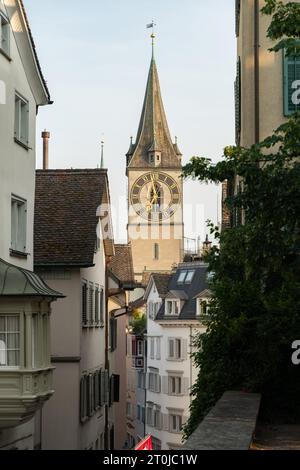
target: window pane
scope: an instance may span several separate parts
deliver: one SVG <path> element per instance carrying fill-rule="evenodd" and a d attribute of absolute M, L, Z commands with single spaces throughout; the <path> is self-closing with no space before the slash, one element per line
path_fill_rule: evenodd
<path fill-rule="evenodd" d="M 173 340 L 169 340 L 169 357 L 173 358 L 174 356 L 174 342 Z"/>
<path fill-rule="evenodd" d="M 19 351 L 11 351 L 9 350 L 7 354 L 8 360 L 8 366 L 18 366 L 20 361 L 19 358 Z"/>
<path fill-rule="evenodd" d="M 178 283 L 184 283 L 185 278 L 187 273 L 187 271 L 182 271 L 179 275 L 178 279 Z"/>
<path fill-rule="evenodd" d="M 8 347 L 8 349 L 19 349 L 19 334 L 14 334 L 9 333 L 7 336 L 8 342 L 7 341 Z"/>
<path fill-rule="evenodd" d="M 19 317 L 17 316 L 7 316 L 7 331 L 10 332 L 19 332 Z"/>
<path fill-rule="evenodd" d="M 195 272 L 195 270 L 191 270 L 193 271 L 188 271 L 185 281 L 185 283 L 191 283 L 193 279 Z"/>

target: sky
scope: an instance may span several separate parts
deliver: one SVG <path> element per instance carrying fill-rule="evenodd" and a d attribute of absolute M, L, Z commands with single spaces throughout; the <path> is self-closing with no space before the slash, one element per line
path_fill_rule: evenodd
<path fill-rule="evenodd" d="M 234 83 L 236 63 L 235 18 L 234 0 L 119 0 L 24 0 L 43 71 L 49 87 L 54 104 L 40 109 L 37 126 L 37 168 L 42 166 L 42 150 L 41 133 L 45 128 L 51 132 L 50 151 L 50 168 L 96 168 L 100 163 L 100 141 L 105 140 L 105 165 L 108 169 L 114 224 L 114 234 L 117 241 L 126 242 L 126 213 L 127 179 L 125 175 L 125 155 L 128 149 L 131 135 L 136 136 L 143 102 L 151 56 L 151 30 L 145 27 L 153 18 L 157 26 L 155 53 L 165 109 L 172 137 L 178 136 L 178 144 L 183 156 L 183 164 L 193 156 L 204 156 L 216 162 L 222 158 L 224 146 L 234 144 Z M 185 236 L 193 238 L 200 236 L 202 241 L 207 231 L 205 220 L 209 219 L 217 223 L 220 218 L 220 188 L 189 180 L 185 183 L 184 200 Z"/>

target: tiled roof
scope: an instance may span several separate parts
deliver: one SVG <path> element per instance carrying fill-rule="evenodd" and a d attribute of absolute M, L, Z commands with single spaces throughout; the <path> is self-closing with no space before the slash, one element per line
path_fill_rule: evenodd
<path fill-rule="evenodd" d="M 108 183 L 106 170 L 90 169 L 86 170 L 37 170 L 36 176 L 35 218 L 34 231 L 35 266 L 55 266 L 59 265 L 84 266 L 93 266 L 96 240 L 96 231 L 98 222 L 97 209 L 102 204 L 109 203 Z M 113 254 L 112 248 L 113 240 L 104 240 L 106 254 Z"/>
<path fill-rule="evenodd" d="M 115 254 L 112 258 L 110 264 L 110 269 L 113 274 L 124 284 L 135 284 L 134 272 L 133 267 L 131 244 L 115 244 Z"/>
<path fill-rule="evenodd" d="M 158 292 L 161 297 L 163 297 L 167 294 L 168 290 L 169 281 L 171 280 L 172 276 L 170 273 L 153 273 L 152 277 Z"/>

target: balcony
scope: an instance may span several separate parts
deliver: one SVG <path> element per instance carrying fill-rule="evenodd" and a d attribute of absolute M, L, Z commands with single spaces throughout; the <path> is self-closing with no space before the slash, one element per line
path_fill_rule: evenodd
<path fill-rule="evenodd" d="M 37 410 L 43 406 L 44 402 L 48 400 L 54 392 L 52 385 L 53 367 L 36 370 L 19 369 L 11 370 L 0 369 L 0 429 L 3 428 L 15 427 L 31 419 Z"/>

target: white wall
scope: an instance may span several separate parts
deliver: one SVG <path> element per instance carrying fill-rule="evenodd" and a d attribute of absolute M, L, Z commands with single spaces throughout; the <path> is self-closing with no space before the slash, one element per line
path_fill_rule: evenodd
<path fill-rule="evenodd" d="M 182 373 L 182 377 L 189 379 L 189 387 L 191 387 L 197 378 L 198 372 L 190 357 L 191 339 L 196 333 L 200 331 L 205 332 L 205 328 L 195 321 L 180 322 L 175 320 L 167 325 L 162 322 L 153 321 L 148 314 L 147 321 L 148 353 L 147 360 L 147 372 L 149 372 L 149 367 L 159 369 L 159 373 L 161 377 L 168 377 L 168 371 L 174 371 Z M 163 390 L 159 393 L 154 393 L 147 389 L 147 402 L 152 402 L 160 406 L 162 414 L 168 415 L 170 408 L 183 410 L 183 417 L 189 418 L 189 408 L 191 401 L 190 395 L 177 397 L 164 394 Z M 169 450 L 169 444 L 176 446 L 182 446 L 182 435 L 171 433 L 167 431 L 155 429 L 147 425 L 146 430 L 146 434 L 150 434 L 161 441 L 162 445 L 162 450 Z M 168 338 L 180 338 L 188 344 L 186 359 L 181 361 L 168 361 Z M 151 337 L 161 337 L 161 351 L 160 360 L 150 358 L 150 341 Z M 147 301 L 147 305 L 151 302 L 157 302 L 161 300 L 153 284 Z"/>
<path fill-rule="evenodd" d="M 35 173 L 35 164 L 36 104 L 19 55 L 14 36 L 11 31 L 10 40 L 11 62 L 0 53 L 0 80 L 5 89 L 5 104 L 0 104 L 0 176 L 1 180 L 0 189 L 0 215 L 1 225 L 0 248 L 0 258 L 17 265 L 32 269 L 33 265 L 33 229 L 34 207 Z M 9 251 L 11 244 L 11 197 L 12 193 L 27 200 L 27 251 L 29 255 L 27 260 L 11 257 Z M 15 90 L 29 101 L 29 150 L 26 150 L 14 141 Z M 0 3 L 0 9 L 4 11 L 3 3 Z"/>

